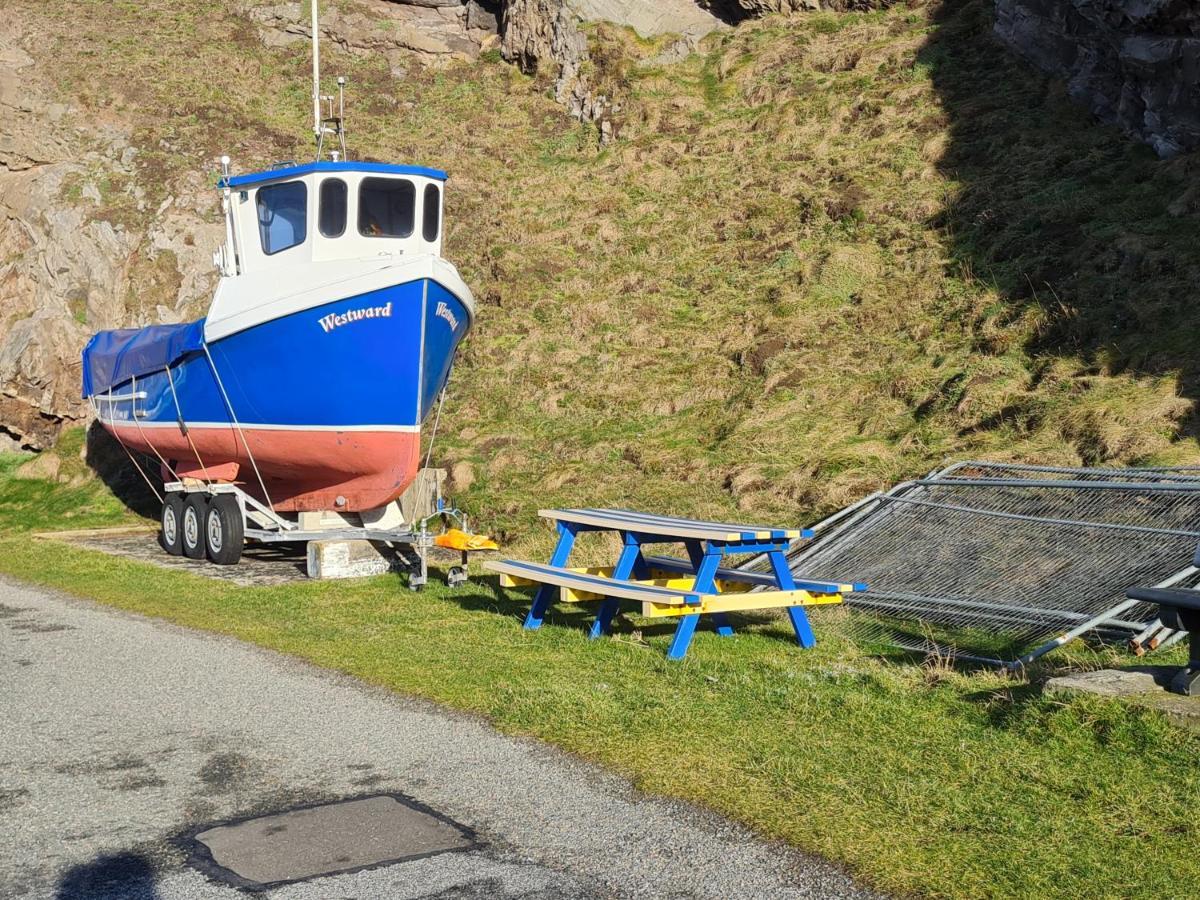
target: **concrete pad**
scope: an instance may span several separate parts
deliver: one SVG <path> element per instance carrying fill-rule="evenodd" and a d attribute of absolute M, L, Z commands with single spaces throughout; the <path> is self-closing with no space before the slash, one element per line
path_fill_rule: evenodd
<path fill-rule="evenodd" d="M 38 534 L 39 539 L 56 540 L 72 545 L 154 565 L 161 568 L 182 570 L 206 577 L 243 586 L 262 586 L 306 581 L 304 548 L 281 544 L 249 544 L 238 566 L 218 566 L 203 560 L 193 560 L 183 556 L 171 556 L 162 549 L 153 526 L 136 529 L 122 528 L 69 532 L 54 532 Z"/>
<path fill-rule="evenodd" d="M 240 886 L 263 886 L 307 879 L 473 847 L 474 839 L 465 829 L 413 803 L 389 794 L 295 809 L 204 830 L 193 839 L 206 849 L 221 876 Z"/>
<path fill-rule="evenodd" d="M 326 540 L 322 541 L 312 541 L 307 544 L 307 573 L 310 578 L 321 579 L 355 578 L 382 574 L 392 571 L 403 571 L 406 567 L 392 549 L 364 540 Z"/>
<path fill-rule="evenodd" d="M 1175 723 L 1194 730 L 1200 730 L 1200 697 L 1191 697 L 1169 692 L 1169 687 L 1173 679 L 1182 669 L 1176 666 L 1143 666 L 1119 670 L 1111 669 L 1070 674 L 1049 679 L 1044 687 L 1047 692 L 1078 692 L 1125 700 L 1135 705 L 1162 711 Z"/>

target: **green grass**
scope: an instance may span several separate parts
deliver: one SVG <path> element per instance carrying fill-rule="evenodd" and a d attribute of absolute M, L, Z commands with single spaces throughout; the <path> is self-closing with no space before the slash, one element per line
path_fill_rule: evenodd
<path fill-rule="evenodd" d="M 81 457 L 85 436 L 83 429 L 75 428 L 63 431 L 52 453 L 59 461 L 57 478 L 27 477 L 20 470 L 36 458 L 31 454 L 0 453 L 0 531 L 30 531 L 76 529 L 128 524 L 141 521 L 101 480 L 97 479 Z M 123 472 L 117 483 L 126 487 L 134 473 Z M 111 461 L 111 471 L 118 471 L 127 461 L 123 458 Z"/>
<path fill-rule="evenodd" d="M 1193 798 L 1200 789 L 1200 737 L 1170 725 L 1161 715 L 1091 698 L 1049 698 L 1025 678 L 912 664 L 901 657 L 873 656 L 842 637 L 839 610 L 813 611 L 820 645 L 807 653 L 793 646 L 785 620 L 772 616 L 734 618 L 739 635 L 727 640 L 702 630 L 681 664 L 664 659 L 669 627 L 644 620 L 619 620 L 615 638 L 590 643 L 584 635 L 585 611 L 558 608 L 536 634 L 520 628 L 528 598 L 485 579 L 452 591 L 436 581 L 422 594 L 411 594 L 396 576 L 251 589 L 28 537 L 28 528 L 79 524 L 62 503 L 76 488 L 18 478 L 12 458 L 0 457 L 0 572 L 112 606 L 247 640 L 380 685 L 485 716 L 504 732 L 535 736 L 627 775 L 645 791 L 703 804 L 775 837 L 844 864 L 858 877 L 888 891 L 939 897 L 1166 897 L 1200 875 Z M 11 497 L 34 503 L 50 498 L 53 512 L 34 520 Z M 127 515 L 109 506 L 109 522 L 127 522 Z"/>

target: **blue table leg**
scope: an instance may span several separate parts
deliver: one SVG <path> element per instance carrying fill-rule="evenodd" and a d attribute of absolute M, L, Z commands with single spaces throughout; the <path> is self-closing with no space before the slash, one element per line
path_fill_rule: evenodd
<path fill-rule="evenodd" d="M 812 648 L 817 643 L 807 616 L 803 608 L 799 606 L 792 606 L 787 608 L 789 617 L 795 632 L 797 641 L 800 646 L 806 649 Z M 782 550 L 775 550 L 768 553 L 777 584 L 780 590 L 795 590 L 795 582 L 786 558 L 786 553 Z"/>
<path fill-rule="evenodd" d="M 536 592 L 529 611 L 524 622 L 524 629 L 536 629 L 541 626 L 546 610 L 557 588 L 549 585 L 541 585 Z M 559 536 L 557 544 L 550 561 L 550 565 L 560 567 L 565 566 L 575 542 L 577 527 L 572 523 L 560 523 L 558 525 Z"/>
<path fill-rule="evenodd" d="M 727 637 L 733 635 L 734 631 L 728 619 L 727 614 L 723 613 L 716 613 L 712 615 L 716 629 L 718 635 Z"/>
<path fill-rule="evenodd" d="M 645 570 L 645 564 L 642 560 L 640 543 L 635 533 L 623 532 L 624 547 L 612 575 L 613 579 L 624 580 L 639 569 Z M 619 608 L 619 600 L 609 597 L 603 600 L 589 632 L 589 639 L 596 639 L 610 631 L 612 620 Z"/>
<path fill-rule="evenodd" d="M 687 541 L 685 545 L 689 558 L 695 571 L 699 572 L 704 556 L 704 549 L 699 541 Z M 717 634 L 721 636 L 732 636 L 734 631 L 725 613 L 717 613 L 712 615 Z"/>
<path fill-rule="evenodd" d="M 710 593 L 714 590 L 715 575 L 722 557 L 719 550 L 709 548 L 704 551 L 697 569 L 697 573 L 693 588 L 695 592 Z M 699 612 L 681 616 L 667 654 L 669 659 L 681 659 L 685 656 L 695 630 L 699 617 Z M 691 549 L 689 544 L 689 554 Z"/>

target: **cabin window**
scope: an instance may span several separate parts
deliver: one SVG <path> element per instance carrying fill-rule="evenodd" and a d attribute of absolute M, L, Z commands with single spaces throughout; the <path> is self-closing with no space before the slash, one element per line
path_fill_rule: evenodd
<path fill-rule="evenodd" d="M 415 222 L 415 186 L 410 180 L 370 177 L 362 180 L 359 196 L 359 230 L 362 235 L 370 237 L 408 237 L 413 234 Z"/>
<path fill-rule="evenodd" d="M 423 206 L 422 237 L 427 242 L 435 242 L 438 236 L 440 221 L 440 191 L 437 185 L 429 184 L 424 189 Z"/>
<path fill-rule="evenodd" d="M 272 255 L 303 243 L 306 239 L 307 229 L 307 186 L 299 180 L 260 188 L 257 193 L 257 209 L 262 249 L 265 254 Z"/>
<path fill-rule="evenodd" d="M 343 180 L 330 178 L 322 181 L 320 191 L 319 231 L 325 238 L 339 238 L 345 231 L 347 216 L 347 185 Z"/>

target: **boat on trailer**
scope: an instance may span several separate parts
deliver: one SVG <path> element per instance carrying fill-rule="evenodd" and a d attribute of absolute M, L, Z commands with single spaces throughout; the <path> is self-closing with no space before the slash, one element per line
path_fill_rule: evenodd
<path fill-rule="evenodd" d="M 398 522 L 398 501 L 420 470 L 421 431 L 445 388 L 458 346 L 472 325 L 475 301 L 453 264 L 442 258 L 445 173 L 433 168 L 346 160 L 340 86 L 338 100 L 320 95 L 316 26 L 314 30 L 314 126 L 318 147 L 316 161 L 235 176 L 225 156 L 219 181 L 225 221 L 225 242 L 213 259 L 221 275 L 207 315 L 196 322 L 99 332 L 83 350 L 83 393 L 103 427 L 125 448 L 156 461 L 163 484 L 162 541 L 168 551 L 228 564 L 240 557 L 243 538 L 299 540 L 327 533 L 315 523 L 331 521 L 342 536 L 413 535 L 414 522 Z M 326 136 L 335 135 L 341 148 L 322 160 Z"/>

